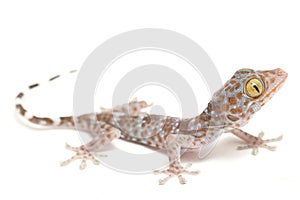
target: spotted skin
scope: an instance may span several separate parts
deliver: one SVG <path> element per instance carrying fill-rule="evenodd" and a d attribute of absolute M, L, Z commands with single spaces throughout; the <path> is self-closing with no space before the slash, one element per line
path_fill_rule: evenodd
<path fill-rule="evenodd" d="M 73 147 L 66 145 L 67 149 L 77 152 L 75 156 L 61 163 L 63 166 L 68 164 L 74 160 L 78 159 L 82 160 L 80 167 L 81 169 L 85 168 L 87 160 L 91 160 L 94 164 L 99 164 L 99 162 L 92 153 L 100 152 L 104 146 L 118 138 L 142 144 L 160 149 L 165 149 L 169 159 L 169 165 L 168 169 L 154 172 L 159 173 L 163 173 L 168 176 L 158 182 L 163 184 L 173 177 L 178 177 L 180 183 L 184 184 L 186 181 L 182 174 L 187 174 L 196 175 L 199 171 L 188 171 L 187 169 L 190 165 L 183 167 L 180 162 L 180 157 L 185 150 L 199 150 L 214 143 L 222 133 L 229 132 L 243 140 L 247 144 L 237 149 L 253 149 L 252 153 L 256 155 L 260 147 L 272 150 L 276 149 L 266 143 L 282 140 L 282 136 L 272 139 L 263 140 L 263 132 L 256 137 L 244 132 L 240 128 L 247 124 L 251 118 L 266 102 L 270 100 L 283 84 L 287 77 L 287 73 L 280 69 L 260 71 L 255 71 L 251 69 L 240 69 L 226 82 L 224 86 L 214 93 L 206 109 L 198 115 L 192 118 L 183 119 L 167 116 L 149 114 L 141 111 L 143 109 L 152 106 L 144 101 L 138 101 L 135 99 L 128 103 L 110 109 L 102 108 L 100 113 L 85 114 L 80 116 L 70 116 L 53 119 L 45 117 L 39 117 L 29 114 L 27 110 L 23 107 L 23 100 L 25 92 L 18 93 L 16 100 L 16 109 L 20 115 L 35 124 L 57 128 L 76 128 L 89 134 L 92 138 L 90 142 L 79 147 Z M 27 87 L 31 90 L 41 85 L 37 83 Z M 49 81 L 53 81 L 62 76 L 58 75 L 49 79 Z"/>

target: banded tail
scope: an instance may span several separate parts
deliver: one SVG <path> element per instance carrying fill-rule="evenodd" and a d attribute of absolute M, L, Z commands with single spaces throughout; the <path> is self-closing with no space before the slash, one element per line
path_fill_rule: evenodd
<path fill-rule="evenodd" d="M 57 119 L 54 119 L 46 117 L 42 117 L 34 115 L 27 111 L 28 110 L 24 108 L 24 97 L 27 93 L 41 85 L 40 83 L 36 83 L 29 86 L 28 87 L 26 91 L 21 92 L 16 96 L 15 103 L 16 110 L 19 115 L 24 118 L 28 121 L 34 124 L 45 126 L 57 126 L 65 124 L 74 124 L 72 117 L 61 117 Z M 61 77 L 61 75 L 57 75 L 47 80 L 49 81 L 46 82 L 51 82 Z M 77 72 L 77 70 L 73 70 L 68 73 L 73 73 Z"/>

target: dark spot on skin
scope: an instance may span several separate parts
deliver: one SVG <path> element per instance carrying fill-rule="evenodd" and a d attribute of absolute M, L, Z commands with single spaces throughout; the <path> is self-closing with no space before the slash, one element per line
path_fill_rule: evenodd
<path fill-rule="evenodd" d="M 32 89 L 40 85 L 37 83 L 35 84 L 33 84 L 29 86 L 29 89 Z"/>
<path fill-rule="evenodd" d="M 30 119 L 28 120 L 33 123 L 38 124 L 42 121 L 46 122 L 46 125 L 50 125 L 53 124 L 53 120 L 52 120 L 49 118 L 42 118 L 34 116 Z"/>
<path fill-rule="evenodd" d="M 61 122 L 60 125 L 65 124 L 63 123 L 68 123 L 68 122 L 72 124 L 73 127 L 75 124 L 72 117 L 60 117 Z"/>
<path fill-rule="evenodd" d="M 229 99 L 230 104 L 234 105 L 235 103 L 236 105 L 236 99 L 231 97 Z"/>
<path fill-rule="evenodd" d="M 16 98 L 22 98 L 24 95 L 24 93 L 20 92 L 17 96 Z"/>
<path fill-rule="evenodd" d="M 235 87 L 236 90 L 240 88 L 241 84 L 239 83 L 237 83 Z"/>
<path fill-rule="evenodd" d="M 56 75 L 58 76 L 55 76 L 49 79 L 49 81 L 52 81 L 60 77 L 60 75 Z"/>
<path fill-rule="evenodd" d="M 242 97 L 242 92 L 240 92 L 235 96 L 239 99 L 243 98 Z"/>
<path fill-rule="evenodd" d="M 140 143 L 142 141 L 139 137 L 138 139 L 137 137 L 136 142 Z"/>
<path fill-rule="evenodd" d="M 24 109 L 22 105 L 18 104 L 15 106 L 17 107 L 15 108 L 19 110 L 21 115 L 24 116 L 27 111 Z"/>
<path fill-rule="evenodd" d="M 229 110 L 229 106 L 230 105 L 227 104 L 223 105 L 223 109 L 224 111 L 228 111 Z"/>

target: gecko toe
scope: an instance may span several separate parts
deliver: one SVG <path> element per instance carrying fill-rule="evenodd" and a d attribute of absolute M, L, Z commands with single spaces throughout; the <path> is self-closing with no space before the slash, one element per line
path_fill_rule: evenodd
<path fill-rule="evenodd" d="M 153 172 L 155 175 L 160 174 L 164 174 L 168 175 L 164 178 L 163 179 L 159 179 L 159 185 L 163 185 L 169 180 L 174 177 L 177 177 L 179 181 L 180 184 L 186 184 L 187 182 L 187 181 L 183 176 L 183 174 L 192 175 L 197 175 L 201 172 L 199 171 L 200 170 L 190 171 L 186 169 L 192 166 L 191 165 L 193 164 L 189 163 L 184 167 L 182 167 L 175 169 L 172 167 L 167 168 L 169 169 L 161 170 L 154 170 Z"/>
<path fill-rule="evenodd" d="M 252 154 L 255 156 L 259 153 L 259 149 L 256 147 L 255 146 L 252 150 Z"/>
<path fill-rule="evenodd" d="M 82 160 L 82 161 L 79 167 L 81 169 L 79 170 L 84 170 L 86 168 L 87 164 L 86 165 L 86 160 Z"/>
<path fill-rule="evenodd" d="M 187 181 L 182 175 L 178 175 L 178 179 L 180 184 L 186 184 L 187 182 Z"/>
<path fill-rule="evenodd" d="M 87 167 L 87 160 L 91 160 L 94 165 L 99 165 L 100 163 L 100 161 L 96 159 L 95 155 L 94 155 L 87 150 L 83 145 L 79 147 L 73 147 L 68 144 L 66 144 L 66 148 L 69 150 L 74 151 L 76 154 L 70 158 L 64 161 L 60 162 L 61 167 L 62 166 L 65 166 L 76 160 L 81 160 L 80 166 L 79 167 L 81 171 Z M 106 158 L 106 155 L 98 155 L 103 157 L 105 156 Z"/>
<path fill-rule="evenodd" d="M 169 174 L 168 176 L 162 179 L 159 179 L 159 185 L 163 185 L 175 175 L 173 174 Z"/>

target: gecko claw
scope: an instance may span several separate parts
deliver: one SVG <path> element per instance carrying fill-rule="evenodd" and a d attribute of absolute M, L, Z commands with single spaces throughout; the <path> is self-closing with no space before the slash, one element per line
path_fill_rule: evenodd
<path fill-rule="evenodd" d="M 85 169 L 87 165 L 86 161 L 89 160 L 91 160 L 93 164 L 98 165 L 100 164 L 100 161 L 96 159 L 94 155 L 87 150 L 83 145 L 79 147 L 73 147 L 66 143 L 66 149 L 76 152 L 76 155 L 75 155 L 68 159 L 64 161 L 60 162 L 60 163 L 61 166 L 65 166 L 76 160 L 80 159 L 82 160 L 80 166 L 78 167 L 82 170 Z M 102 156 L 107 156 L 105 155 L 99 155 Z"/>

